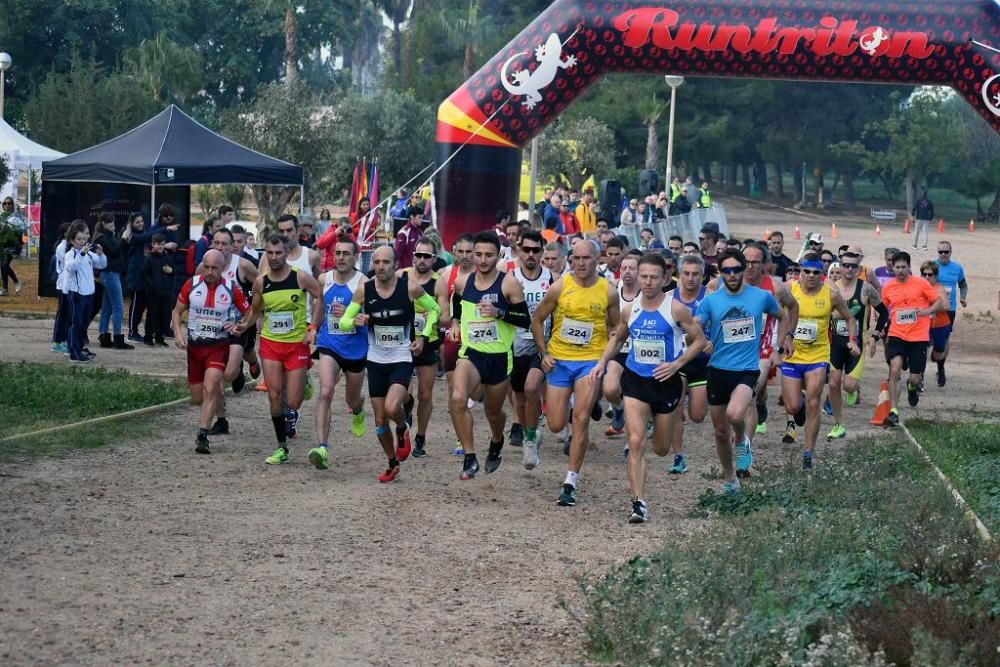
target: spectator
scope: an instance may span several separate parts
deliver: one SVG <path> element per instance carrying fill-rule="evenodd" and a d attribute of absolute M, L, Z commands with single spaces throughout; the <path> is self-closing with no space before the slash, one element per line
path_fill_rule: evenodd
<path fill-rule="evenodd" d="M 311 218 L 304 216 L 300 219 L 298 228 L 299 238 L 298 242 L 300 246 L 306 247 L 311 249 L 315 248 L 316 240 L 316 236 L 314 232 L 315 224 Z"/>
<path fill-rule="evenodd" d="M 550 200 L 554 193 L 553 188 L 547 186 L 544 190 L 543 198 L 535 204 L 536 211 L 544 222 L 545 217 L 545 213 L 550 204 Z"/>
<path fill-rule="evenodd" d="M 148 348 L 153 346 L 168 347 L 164 340 L 167 331 L 172 301 L 174 268 L 166 252 L 166 239 L 163 234 L 157 233 L 152 236 L 150 253 L 145 259 L 143 267 L 144 288 L 147 296 L 147 309 L 146 334 L 143 342 Z"/>
<path fill-rule="evenodd" d="M 530 212 L 529 208 L 528 203 L 524 201 L 520 201 L 518 204 L 518 208 L 517 219 L 520 222 L 530 222 Z"/>
<path fill-rule="evenodd" d="M 771 262 L 774 267 L 774 276 L 783 277 L 786 273 L 788 269 L 794 262 L 788 257 L 783 254 L 783 248 L 784 242 L 783 233 L 779 231 L 773 231 L 768 239 L 768 247 L 771 257 Z"/>
<path fill-rule="evenodd" d="M 256 266 L 259 262 L 259 253 L 255 250 L 247 247 L 247 233 L 245 229 L 242 225 L 237 224 L 229 228 L 233 235 L 233 253 L 244 259 L 246 259 Z"/>
<path fill-rule="evenodd" d="M 147 306 L 147 297 L 142 273 L 147 245 L 151 240 L 152 232 L 146 230 L 143 215 L 139 213 L 135 213 L 130 216 L 129 222 L 122 234 L 123 240 L 126 244 L 126 259 L 125 286 L 130 298 L 130 306 L 128 318 L 128 340 L 136 342 L 143 342 L 143 337 L 139 335 L 138 330 Z"/>
<path fill-rule="evenodd" d="M 363 219 L 368 215 L 371 210 L 371 203 L 368 197 L 366 196 L 359 198 L 358 203 L 357 210 L 350 214 L 350 220 L 352 227 L 352 231 L 355 238 L 359 238 L 360 229 L 360 225 Z"/>
<path fill-rule="evenodd" d="M 16 208 L 13 198 L 7 196 L 3 201 L 0 217 L 0 278 L 2 278 L 2 289 L 0 289 L 0 296 L 8 295 L 9 281 L 13 280 L 15 293 L 21 293 L 22 286 L 12 266 L 13 259 L 20 255 L 23 245 L 23 236 L 27 228 L 27 222 Z"/>
<path fill-rule="evenodd" d="M 349 239 L 356 242 L 352 234 L 352 227 L 349 217 L 343 216 L 338 219 L 337 224 L 331 224 L 323 234 L 316 240 L 315 249 L 321 252 L 320 265 L 321 272 L 326 272 L 334 269 L 335 263 L 334 250 L 338 241 L 342 239 Z"/>
<path fill-rule="evenodd" d="M 650 244 L 655 240 L 654 232 L 649 228 L 643 228 L 640 232 L 640 249 L 646 249 L 650 248 Z"/>
<path fill-rule="evenodd" d="M 715 266 L 718 262 L 718 252 L 716 245 L 720 237 L 718 225 L 711 223 L 707 223 L 702 228 L 699 234 L 700 254 L 707 265 Z"/>
<path fill-rule="evenodd" d="M 596 223 L 596 233 L 599 238 L 606 232 L 609 231 L 609 225 L 607 220 L 603 219 L 598 219 Z"/>
<path fill-rule="evenodd" d="M 619 221 L 620 224 L 641 224 L 641 217 L 638 208 L 638 200 L 633 198 L 634 199 L 629 200 L 628 206 L 622 212 Z"/>
<path fill-rule="evenodd" d="M 559 217 L 562 228 L 562 235 L 572 235 L 580 232 L 580 226 L 575 214 L 569 201 L 563 201 L 560 208 Z"/>
<path fill-rule="evenodd" d="M 99 215 L 93 234 L 95 246 L 100 248 L 107 260 L 106 269 L 101 272 L 100 278 L 104 288 L 100 313 L 99 328 L 99 346 L 103 348 L 113 348 L 121 350 L 135 349 L 125 341 L 125 336 L 122 332 L 123 313 L 124 309 L 121 278 L 126 269 L 128 249 L 127 244 L 116 232 L 114 216 L 106 211 Z M 113 341 L 109 326 L 113 329 Z"/>
<path fill-rule="evenodd" d="M 559 215 L 561 211 L 561 197 L 557 194 L 553 194 L 543 213 L 543 227 L 548 229 L 550 219 L 555 221 L 554 229 L 561 235 L 563 233 L 562 222 Z"/>
<path fill-rule="evenodd" d="M 225 224 L 222 218 L 214 216 L 209 216 L 203 224 L 202 235 L 195 244 L 194 266 L 198 266 L 206 252 L 212 248 L 213 237 L 216 232 L 225 227 Z M 232 212 L 232 207 L 220 207 L 220 211 L 224 208 L 228 208 Z"/>
<path fill-rule="evenodd" d="M 92 314 L 92 302 L 95 290 L 94 272 L 107 266 L 107 260 L 100 247 L 91 246 L 90 234 L 84 221 L 76 220 L 71 226 L 68 234 L 71 244 L 64 257 L 65 289 L 69 297 L 70 313 L 70 325 L 68 331 L 68 350 L 71 361 L 89 363 L 95 356 L 86 347 L 87 328 Z"/>
<path fill-rule="evenodd" d="M 545 228 L 541 233 L 546 244 L 562 242 L 556 227 L 558 220 L 555 218 L 550 217 L 545 219 Z"/>
<path fill-rule="evenodd" d="M 915 221 L 913 233 L 912 248 L 916 251 L 921 232 L 922 230 L 924 238 L 922 250 L 927 250 L 929 239 L 929 225 L 935 214 L 933 202 L 928 197 L 928 193 L 927 189 L 923 189 L 921 195 L 915 204 L 912 213 Z"/>
<path fill-rule="evenodd" d="M 64 258 L 70 243 L 67 237 L 72 223 L 62 223 L 57 232 L 57 241 L 50 265 L 50 278 L 55 279 L 58 296 L 57 308 L 53 328 L 51 351 L 58 353 L 68 354 L 68 331 L 71 317 L 68 294 L 65 288 L 66 274 L 64 270 Z"/>
<path fill-rule="evenodd" d="M 576 208 L 575 213 L 578 224 L 579 232 L 586 235 L 594 235 L 596 232 L 596 215 L 593 209 L 594 197 L 592 188 L 584 191 L 581 202 Z"/>
<path fill-rule="evenodd" d="M 710 208 L 712 204 L 711 193 L 707 182 L 703 182 L 698 194 L 698 201 L 697 206 L 700 208 Z"/>
<path fill-rule="evenodd" d="M 423 209 L 416 207 L 410 207 L 408 221 L 396 236 L 395 245 L 396 269 L 408 268 L 412 266 L 412 258 L 417 242 L 423 234 L 424 227 L 423 216 Z"/>

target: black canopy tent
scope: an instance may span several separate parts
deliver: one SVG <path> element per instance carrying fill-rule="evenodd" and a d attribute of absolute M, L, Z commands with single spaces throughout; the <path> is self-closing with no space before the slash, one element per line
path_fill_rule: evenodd
<path fill-rule="evenodd" d="M 152 224 L 158 204 L 169 203 L 174 207 L 183 240 L 190 237 L 190 186 L 200 184 L 239 184 L 289 186 L 303 188 L 304 176 L 302 167 L 270 157 L 242 146 L 209 130 L 173 104 L 137 128 L 103 143 L 43 164 L 43 184 L 39 292 L 44 295 L 54 295 L 55 287 L 48 274 L 48 263 L 55 247 L 57 229 L 64 222 L 81 218 L 92 224 L 102 211 L 112 212 L 120 229 L 132 213 L 143 213 L 148 225 Z"/>

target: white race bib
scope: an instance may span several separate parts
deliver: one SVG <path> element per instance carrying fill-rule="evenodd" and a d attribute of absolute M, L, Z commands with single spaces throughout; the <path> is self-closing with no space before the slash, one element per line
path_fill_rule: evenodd
<path fill-rule="evenodd" d="M 835 332 L 837 336 L 847 337 L 849 334 L 847 323 L 847 320 L 841 319 L 837 319 L 835 322 Z"/>
<path fill-rule="evenodd" d="M 467 331 L 469 338 L 469 342 L 475 344 L 482 344 L 498 342 L 499 337 L 496 320 L 475 320 L 467 322 Z"/>
<path fill-rule="evenodd" d="M 373 331 L 374 341 L 376 346 L 386 349 L 395 349 L 403 347 L 409 347 L 410 341 L 404 335 L 404 326 L 387 326 L 375 325 Z"/>
<path fill-rule="evenodd" d="M 191 327 L 194 337 L 199 338 L 218 338 L 223 330 L 223 324 L 221 321 L 203 317 L 195 317 L 191 323 Z"/>
<path fill-rule="evenodd" d="M 645 340 L 635 340 L 633 343 L 633 350 L 632 355 L 634 360 L 639 363 L 655 365 L 661 363 L 665 360 L 665 348 L 664 341 L 660 340 L 651 341 Z"/>
<path fill-rule="evenodd" d="M 801 319 L 798 320 L 794 334 L 794 339 L 808 343 L 812 343 L 816 342 L 818 330 L 818 324 L 815 320 Z"/>
<path fill-rule="evenodd" d="M 346 331 L 341 329 L 339 324 L 340 318 L 331 313 L 327 313 L 327 320 L 328 332 L 332 335 L 348 335 L 354 333 L 351 331 Z"/>
<path fill-rule="evenodd" d="M 755 322 L 753 317 L 744 318 L 728 319 L 722 321 L 723 335 L 724 342 L 728 344 L 752 341 L 756 339 Z"/>
<path fill-rule="evenodd" d="M 414 328 L 415 332 L 420 333 L 423 331 L 426 324 L 426 315 L 423 313 L 415 313 L 414 318 Z"/>
<path fill-rule="evenodd" d="M 628 354 L 631 350 L 632 346 L 632 340 L 630 335 L 624 343 L 621 348 L 620 353 L 624 354 Z"/>
<path fill-rule="evenodd" d="M 269 332 L 277 334 L 286 333 L 291 333 L 294 329 L 294 313 L 290 312 L 272 312 L 267 314 L 268 316 L 267 323 Z"/>
<path fill-rule="evenodd" d="M 895 317 L 896 323 L 902 325 L 913 324 L 917 322 L 917 309 L 900 309 L 895 312 Z"/>
<path fill-rule="evenodd" d="M 588 345 L 593 337 L 594 324 L 580 321 L 564 317 L 560 331 L 560 335 L 567 343 L 584 346 Z"/>

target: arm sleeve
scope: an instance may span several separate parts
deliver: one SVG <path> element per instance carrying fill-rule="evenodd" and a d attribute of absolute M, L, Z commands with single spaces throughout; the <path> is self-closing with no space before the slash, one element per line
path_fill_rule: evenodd
<path fill-rule="evenodd" d="M 361 311 L 361 305 L 356 302 L 352 301 L 347 307 L 344 314 L 339 321 L 339 329 L 346 331 L 352 331 L 355 329 L 353 320 Z"/>
<path fill-rule="evenodd" d="M 878 318 L 874 329 L 882 336 L 886 335 L 889 321 L 889 311 L 884 303 L 879 302 L 878 304 L 874 306 L 876 311 L 878 314 Z"/>
<path fill-rule="evenodd" d="M 506 322 L 518 328 L 527 329 L 530 327 L 531 319 L 526 300 L 516 304 L 510 304 L 509 308 L 503 313 L 501 319 Z"/>
<path fill-rule="evenodd" d="M 963 275 L 959 280 L 958 285 L 960 292 L 960 298 L 966 301 L 968 294 L 968 284 L 966 280 Z"/>
<path fill-rule="evenodd" d="M 460 319 L 462 311 L 461 302 L 462 301 L 461 297 L 456 290 L 452 295 L 451 299 L 452 313 L 453 313 L 452 318 L 455 319 Z"/>
<path fill-rule="evenodd" d="M 420 334 L 429 339 L 435 330 L 440 316 L 440 309 L 436 300 L 430 295 L 424 292 L 414 303 L 424 309 L 426 315 L 424 327 Z"/>

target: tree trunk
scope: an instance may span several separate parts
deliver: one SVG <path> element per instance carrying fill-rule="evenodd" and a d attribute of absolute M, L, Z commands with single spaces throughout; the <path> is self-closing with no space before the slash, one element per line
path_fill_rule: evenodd
<path fill-rule="evenodd" d="M 1000 188 L 995 193 L 993 200 L 986 214 L 986 221 L 995 224 L 1000 223 Z"/>
<path fill-rule="evenodd" d="M 286 211 L 289 204 L 298 194 L 298 188 L 282 186 L 251 186 L 253 194 L 257 206 L 261 224 L 270 224 Z"/>
<path fill-rule="evenodd" d="M 824 170 L 820 165 L 814 168 L 814 183 L 816 190 L 816 203 L 817 209 L 822 209 L 825 207 L 824 196 Z"/>
<path fill-rule="evenodd" d="M 844 191 L 845 204 L 847 209 L 851 211 L 856 210 L 856 201 L 853 178 L 854 178 L 852 169 L 848 168 L 843 171 Z"/>
<path fill-rule="evenodd" d="M 783 178 L 782 167 L 780 163 L 774 163 L 776 195 L 777 195 L 778 199 L 783 199 L 785 195 L 783 183 Z"/>
<path fill-rule="evenodd" d="M 290 6 L 286 11 L 284 23 L 285 45 L 284 57 L 285 67 L 285 79 L 287 84 L 291 84 L 298 77 L 298 30 L 294 7 Z"/>
<path fill-rule="evenodd" d="M 908 170 L 905 178 L 906 196 L 906 215 L 909 216 L 914 209 L 916 178 L 912 170 Z"/>
<path fill-rule="evenodd" d="M 767 172 L 767 166 L 765 162 L 761 161 L 756 163 L 758 179 L 758 187 L 761 195 L 765 196 L 769 194 L 769 188 Z"/>
<path fill-rule="evenodd" d="M 401 23 L 393 23 L 393 42 L 392 55 L 394 67 L 402 90 L 407 90 L 409 86 L 407 78 L 404 74 L 402 66 L 402 50 L 403 46 L 402 42 Z"/>
<path fill-rule="evenodd" d="M 645 169 L 656 171 L 658 162 L 658 135 L 656 122 L 652 121 L 647 121 L 647 137 L 645 163 Z"/>
<path fill-rule="evenodd" d="M 738 190 L 737 181 L 738 169 L 738 165 L 734 164 L 730 164 L 725 167 L 726 171 L 726 192 L 736 193 Z"/>
<path fill-rule="evenodd" d="M 465 44 L 464 50 L 463 73 L 466 80 L 471 79 L 475 72 L 475 61 L 474 46 L 470 41 Z"/>
<path fill-rule="evenodd" d="M 746 164 L 742 164 L 740 167 L 743 184 L 741 194 L 745 196 L 750 196 L 752 186 L 751 182 L 750 169 Z"/>
<path fill-rule="evenodd" d="M 707 164 L 701 167 L 701 177 L 703 182 L 708 182 L 712 186 L 713 177 L 710 164 Z"/>
<path fill-rule="evenodd" d="M 797 202 L 797 206 L 804 206 L 805 203 L 803 185 L 804 187 L 802 169 L 793 168 L 793 179 L 795 191 L 792 196 L 793 201 Z"/>

